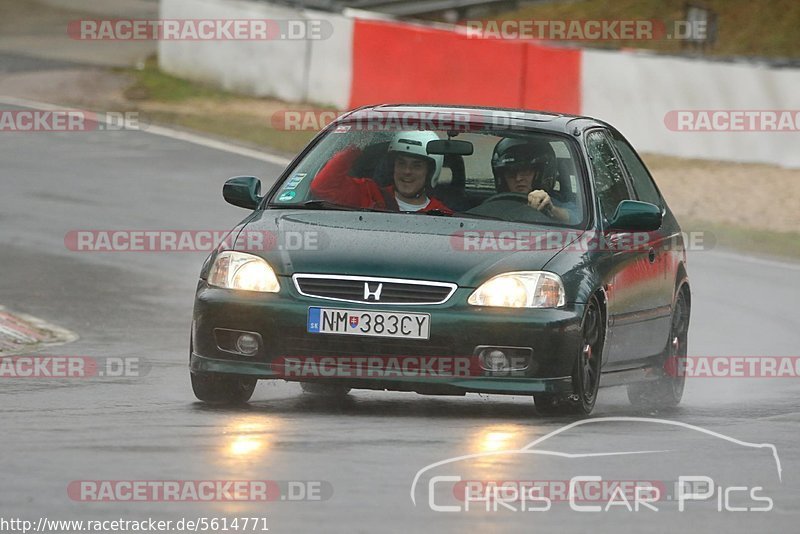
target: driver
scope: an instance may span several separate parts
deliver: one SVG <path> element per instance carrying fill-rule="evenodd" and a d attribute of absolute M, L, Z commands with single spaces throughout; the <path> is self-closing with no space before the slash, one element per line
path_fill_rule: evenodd
<path fill-rule="evenodd" d="M 556 155 L 549 142 L 542 140 L 531 141 L 522 139 L 504 138 L 496 145 L 492 157 L 492 167 L 497 193 L 509 192 L 527 195 L 529 206 L 556 220 L 566 223 L 570 222 L 570 211 L 552 195 L 556 179 Z"/>
<path fill-rule="evenodd" d="M 388 153 L 393 174 L 393 184 L 381 189 L 376 182 L 369 178 L 354 177 L 349 175 L 353 164 L 361 154 L 361 150 L 353 146 L 349 147 L 335 155 L 319 172 L 311 184 L 311 192 L 317 197 L 348 206 L 384 209 L 395 211 L 424 212 L 437 210 L 448 214 L 454 213 L 444 203 L 429 195 L 430 189 L 442 170 L 444 159 L 442 155 L 429 155 L 426 149 L 428 141 L 440 139 L 434 132 L 414 131 L 410 132 L 397 132 L 390 143 Z"/>

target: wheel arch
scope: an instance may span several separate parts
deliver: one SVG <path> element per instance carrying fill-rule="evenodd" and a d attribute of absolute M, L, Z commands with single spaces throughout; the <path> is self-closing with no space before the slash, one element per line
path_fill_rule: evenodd
<path fill-rule="evenodd" d="M 602 286 L 595 289 L 590 295 L 597 297 L 600 308 L 601 315 L 604 326 L 603 337 L 603 342 L 601 354 L 601 358 L 600 371 L 602 376 L 602 369 L 607 357 L 607 351 L 606 349 L 609 337 L 610 330 L 610 326 L 607 309 L 608 307 L 607 295 L 605 290 Z"/>
<path fill-rule="evenodd" d="M 680 291 L 684 290 L 689 310 L 691 312 L 691 288 L 687 272 L 684 264 L 682 261 L 678 267 L 677 272 L 674 297 L 676 297 Z"/>

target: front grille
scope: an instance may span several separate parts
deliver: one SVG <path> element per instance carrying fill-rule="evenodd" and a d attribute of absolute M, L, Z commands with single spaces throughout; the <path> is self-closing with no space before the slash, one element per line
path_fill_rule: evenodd
<path fill-rule="evenodd" d="M 394 304 L 415 305 L 438 304 L 446 302 L 455 291 L 456 285 L 451 283 L 385 278 L 336 275 L 295 274 L 293 278 L 296 288 L 301 295 L 331 300 L 369 304 Z"/>

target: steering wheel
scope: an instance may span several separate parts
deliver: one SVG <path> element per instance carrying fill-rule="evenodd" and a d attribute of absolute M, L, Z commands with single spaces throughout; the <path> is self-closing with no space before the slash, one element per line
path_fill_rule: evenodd
<path fill-rule="evenodd" d="M 527 194 L 511 192 L 499 193 L 487 198 L 479 205 L 465 212 L 470 213 L 489 216 L 502 220 L 535 223 L 539 223 L 552 222 L 552 219 L 545 214 L 529 206 Z"/>
<path fill-rule="evenodd" d="M 505 192 L 496 194 L 484 200 L 482 204 L 499 201 L 513 201 L 521 203 L 528 204 L 528 196 L 527 194 L 511 192 Z"/>

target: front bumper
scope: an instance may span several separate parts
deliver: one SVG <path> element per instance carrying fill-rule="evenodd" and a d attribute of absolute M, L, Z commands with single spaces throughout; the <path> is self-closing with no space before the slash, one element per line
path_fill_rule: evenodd
<path fill-rule="evenodd" d="M 281 278 L 281 293 L 271 294 L 238 292 L 211 287 L 201 280 L 198 286 L 193 317 L 191 365 L 192 372 L 243 375 L 264 379 L 319 380 L 342 383 L 355 388 L 401 390 L 437 394 L 461 394 L 468 392 L 511 394 L 529 394 L 541 392 L 569 392 L 575 358 L 581 349 L 580 326 L 584 305 L 576 304 L 559 309 L 525 310 L 482 308 L 465 304 L 472 289 L 459 288 L 446 304 L 428 306 L 366 305 L 305 297 L 297 293 L 290 280 Z M 283 358 L 366 357 L 471 358 L 476 361 L 475 350 L 480 346 L 521 347 L 533 349 L 528 369 L 503 376 L 494 376 L 488 371 L 479 376 L 399 376 L 395 373 L 372 372 L 368 376 L 340 373 L 331 378 L 291 377 L 282 369 Z M 393 339 L 343 335 L 311 334 L 306 331 L 308 309 L 312 306 L 359 310 L 366 309 L 431 314 L 430 340 Z M 264 343 L 254 356 L 246 356 L 223 350 L 218 346 L 215 328 L 259 333 Z"/>

